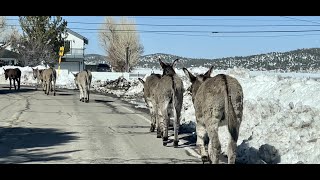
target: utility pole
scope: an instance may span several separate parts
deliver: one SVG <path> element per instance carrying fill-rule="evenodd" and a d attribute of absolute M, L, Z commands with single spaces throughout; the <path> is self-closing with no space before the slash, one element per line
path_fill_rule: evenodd
<path fill-rule="evenodd" d="M 129 72 L 129 47 L 127 47 L 126 50 L 126 72 Z"/>

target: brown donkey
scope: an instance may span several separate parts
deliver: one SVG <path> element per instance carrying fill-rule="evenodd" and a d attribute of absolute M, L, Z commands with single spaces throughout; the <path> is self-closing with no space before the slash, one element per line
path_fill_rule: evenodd
<path fill-rule="evenodd" d="M 5 79 L 6 81 L 9 77 L 10 85 L 10 91 L 11 89 L 11 84 L 12 86 L 11 80 L 13 80 L 14 87 L 16 91 L 16 87 L 15 82 L 16 80 L 18 85 L 18 91 L 20 88 L 20 82 L 21 76 L 21 72 L 19 68 L 11 69 L 6 69 L 2 68 L 4 69 Z"/>

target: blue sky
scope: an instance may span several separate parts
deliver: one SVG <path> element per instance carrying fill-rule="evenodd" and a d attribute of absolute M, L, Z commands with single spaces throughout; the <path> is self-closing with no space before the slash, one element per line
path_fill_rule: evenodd
<path fill-rule="evenodd" d="M 185 16 L 130 16 L 128 17 L 134 19 L 137 24 L 137 29 L 139 30 L 140 38 L 145 50 L 144 55 L 155 53 L 165 53 L 172 54 L 184 57 L 201 58 L 217 58 L 235 56 L 244 56 L 277 51 L 283 52 L 303 48 L 309 48 L 320 47 L 320 16 L 299 16 L 297 17 L 289 16 L 284 17 L 278 16 Z M 68 27 L 89 39 L 89 45 L 87 45 L 86 54 L 92 53 L 105 55 L 103 49 L 99 46 L 97 29 L 99 29 L 104 20 L 105 16 L 63 16 L 63 18 L 69 22 Z M 316 30 L 308 32 L 289 32 L 277 33 L 273 32 L 257 33 L 257 31 L 308 31 L 311 30 Z M 8 17 L 9 23 L 18 24 L 18 17 Z M 155 31 L 172 31 L 170 32 L 153 32 Z M 155 25 L 171 25 L 169 26 L 153 26 Z M 260 26 L 262 25 L 277 25 L 275 26 Z M 208 31 L 206 32 L 193 32 L 195 31 Z M 84 24 L 86 23 L 98 23 L 96 24 Z M 263 36 L 273 36 L 271 37 L 261 37 Z M 236 33 L 233 31 L 241 31 Z M 218 33 L 210 33 L 212 32 L 220 32 Z"/>

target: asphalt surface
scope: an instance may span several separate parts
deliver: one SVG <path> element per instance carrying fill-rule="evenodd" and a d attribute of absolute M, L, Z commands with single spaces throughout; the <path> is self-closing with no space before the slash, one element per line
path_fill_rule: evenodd
<path fill-rule="evenodd" d="M 181 134 L 178 148 L 173 148 L 172 137 L 173 131 L 169 130 L 170 141 L 166 147 L 162 145 L 162 140 L 156 138 L 156 132 L 149 133 L 150 123 L 150 118 L 148 113 L 134 108 L 130 104 L 126 103 L 115 97 L 98 94 L 91 94 L 89 103 L 79 102 L 79 91 L 62 89 L 58 89 L 55 97 L 52 92 L 46 96 L 42 90 L 36 90 L 32 87 L 21 86 L 21 90 L 9 90 L 8 85 L 0 85 L 0 163 L 4 164 L 11 163 L 51 163 L 68 164 L 72 163 L 99 164 L 120 164 L 124 163 L 135 164 L 145 164 L 149 163 L 156 164 L 184 164 L 189 163 L 198 164 L 202 164 L 198 154 L 191 150 L 195 148 L 194 143 L 190 141 L 190 134 Z"/>

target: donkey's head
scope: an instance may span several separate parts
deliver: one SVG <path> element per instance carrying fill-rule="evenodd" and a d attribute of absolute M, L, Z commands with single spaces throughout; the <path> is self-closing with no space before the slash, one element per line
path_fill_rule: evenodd
<path fill-rule="evenodd" d="M 79 73 L 74 73 L 70 72 L 74 75 L 74 81 L 77 88 L 78 88 L 78 82 L 77 77 Z"/>
<path fill-rule="evenodd" d="M 139 78 L 138 79 L 143 85 L 143 90 L 141 90 L 145 93 L 143 94 L 145 102 L 147 103 L 146 98 L 147 100 L 145 89 L 146 88 L 145 85 L 145 81 L 143 79 Z"/>
<path fill-rule="evenodd" d="M 213 66 L 211 66 L 209 70 L 206 73 L 202 74 L 196 76 L 194 75 L 185 68 L 183 68 L 183 70 L 186 75 L 189 79 L 191 83 L 191 87 L 187 89 L 190 89 L 190 92 L 192 96 L 193 101 L 194 99 L 194 98 L 200 86 L 206 79 L 210 78 L 210 76 L 212 72 Z"/>
<path fill-rule="evenodd" d="M 163 62 L 163 60 L 162 62 L 160 58 L 159 57 L 159 62 L 163 70 L 163 74 L 161 75 L 167 75 L 172 76 L 176 74 L 174 68 L 176 64 L 179 59 L 174 60 L 171 64 Z"/>
<path fill-rule="evenodd" d="M 36 69 L 32 68 L 33 72 L 33 78 L 36 79 L 38 74 L 38 68 L 34 68 Z"/>
<path fill-rule="evenodd" d="M 4 69 L 3 67 L 5 78 L 6 81 L 8 78 L 8 74 L 10 69 Z"/>

